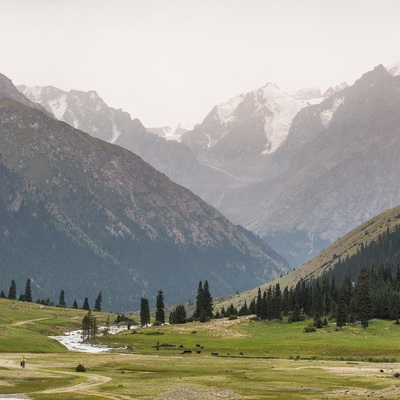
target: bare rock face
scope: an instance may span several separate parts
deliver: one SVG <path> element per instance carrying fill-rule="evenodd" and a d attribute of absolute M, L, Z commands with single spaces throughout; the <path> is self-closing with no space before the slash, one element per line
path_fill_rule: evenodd
<path fill-rule="evenodd" d="M 0 205 L 1 211 L 7 218 L 1 220 L 1 229 L 11 242 L 5 246 L 10 262 L 0 265 L 2 275 L 6 281 L 16 278 L 25 279 L 31 277 L 38 282 L 42 296 L 55 297 L 61 288 L 73 298 L 82 298 L 103 291 L 103 300 L 107 308 L 135 308 L 139 304 L 133 303 L 143 296 L 154 296 L 159 288 L 163 289 L 167 299 L 172 302 L 185 301 L 191 297 L 198 281 L 208 279 L 216 296 L 251 287 L 287 271 L 287 264 L 256 237 L 247 231 L 232 224 L 215 209 L 188 190 L 174 183 L 130 151 L 95 138 L 28 106 L 13 100 L 0 100 L 0 133 L 1 165 L 8 180 L 0 180 L 1 185 L 9 187 L 10 193 Z M 30 236 L 24 238 L 22 220 L 31 227 Z M 27 239 L 31 250 L 26 253 Z M 24 211 L 24 218 L 15 223 Z M 25 253 L 20 253 L 21 245 Z"/>

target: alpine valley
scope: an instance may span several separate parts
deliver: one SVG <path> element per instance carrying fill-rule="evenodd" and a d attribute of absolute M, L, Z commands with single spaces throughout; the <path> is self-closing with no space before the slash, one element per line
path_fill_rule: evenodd
<path fill-rule="evenodd" d="M 4 291 L 11 280 L 15 279 L 20 288 L 31 277 L 34 298 L 56 298 L 63 289 L 68 303 L 77 298 L 80 306 L 84 297 L 94 298 L 102 290 L 103 309 L 126 310 L 137 308 L 140 297 L 153 298 L 161 288 L 169 304 L 193 299 L 199 281 L 207 279 L 215 296 L 244 290 L 286 273 L 289 267 L 286 262 L 254 234 L 229 222 L 222 214 L 185 188 L 173 182 L 130 151 L 92 136 L 74 127 L 82 128 L 73 118 L 69 121 L 71 125 L 49 116 L 49 112 L 31 102 L 17 90 L 7 77 L 0 75 L 0 246 L 1 250 L 0 269 Z M 118 127 L 124 125 L 127 132 L 148 135 L 155 138 L 154 142 L 162 139 L 147 133 L 138 120 L 131 120 L 128 114 L 118 111 L 111 113 L 99 103 L 94 119 L 107 116 L 110 125 L 99 126 L 99 135 L 116 143 Z M 171 143 L 171 147 L 182 149 L 190 155 L 191 151 L 179 143 Z M 97 99 L 94 92 L 86 95 L 92 100 Z"/>

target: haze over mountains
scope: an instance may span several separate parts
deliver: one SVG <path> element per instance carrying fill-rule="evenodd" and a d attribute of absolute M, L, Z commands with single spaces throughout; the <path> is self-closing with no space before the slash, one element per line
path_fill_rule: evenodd
<path fill-rule="evenodd" d="M 386 70 L 382 65 L 365 74 L 352 87 L 342 84 L 328 90 L 322 95 L 318 89 L 312 88 L 289 95 L 272 83 L 214 107 L 200 124 L 179 136 L 180 144 L 157 138 L 141 126 L 139 135 L 120 135 L 117 140 L 111 134 L 107 139 L 135 151 L 154 166 L 193 191 L 233 220 L 260 235 L 288 260 L 292 266 L 298 266 L 336 239 L 375 214 L 400 203 L 400 195 L 395 175 L 398 169 L 399 131 L 399 64 L 394 64 Z M 84 130 L 96 136 L 100 136 L 98 127 L 92 124 Z M 31 99 L 47 106 L 44 101 L 21 88 Z M 158 150 L 148 144 L 149 136 Z M 165 137 L 165 128 L 157 132 Z M 150 159 L 156 153 L 155 161 Z"/>
<path fill-rule="evenodd" d="M 86 296 L 93 298 L 102 290 L 104 308 L 135 309 L 141 296 L 154 297 L 159 289 L 164 290 L 167 302 L 180 302 L 192 298 L 199 280 L 208 279 L 216 296 L 255 285 L 287 271 L 288 267 L 284 260 L 251 233 L 232 224 L 219 212 L 188 190 L 174 183 L 130 151 L 91 136 L 32 107 L 30 101 L 20 102 L 19 92 L 3 74 L 0 79 L 0 176 L 1 191 L 0 212 L 1 251 L 0 267 L 3 286 L 13 279 L 24 282 L 28 277 L 32 277 L 35 296 L 56 298 L 63 288 L 71 303 L 76 297 L 81 303 Z M 104 110 L 111 124 L 120 117 L 132 131 L 143 129 L 138 121 L 132 120 L 122 113 L 110 114 Z M 95 99 L 94 93 L 88 93 L 89 98 Z"/>

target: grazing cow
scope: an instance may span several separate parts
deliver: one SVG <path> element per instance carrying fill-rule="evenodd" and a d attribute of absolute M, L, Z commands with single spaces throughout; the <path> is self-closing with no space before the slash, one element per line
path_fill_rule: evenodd
<path fill-rule="evenodd" d="M 201 350 L 197 350 L 196 354 L 197 352 L 197 354 L 201 354 Z"/>
<path fill-rule="evenodd" d="M 197 345 L 195 346 L 200 348 L 202 346 L 199 344 L 195 344 Z"/>
<path fill-rule="evenodd" d="M 185 350 L 181 353 L 184 354 L 192 354 L 192 351 L 190 350 Z"/>
<path fill-rule="evenodd" d="M 183 348 L 184 346 L 183 345 L 179 345 L 179 348 Z"/>
<path fill-rule="evenodd" d="M 241 352 L 238 354 L 241 356 L 243 356 L 243 353 Z"/>
<path fill-rule="evenodd" d="M 219 354 L 215 352 L 212 352 L 211 355 L 214 356 L 218 356 Z"/>

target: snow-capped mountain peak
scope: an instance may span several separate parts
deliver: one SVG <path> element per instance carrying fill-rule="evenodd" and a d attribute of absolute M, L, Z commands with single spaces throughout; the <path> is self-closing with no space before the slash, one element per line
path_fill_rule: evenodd
<path fill-rule="evenodd" d="M 389 66 L 386 68 L 391 75 L 395 76 L 400 75 L 400 60 L 398 61 L 390 66 Z"/>

